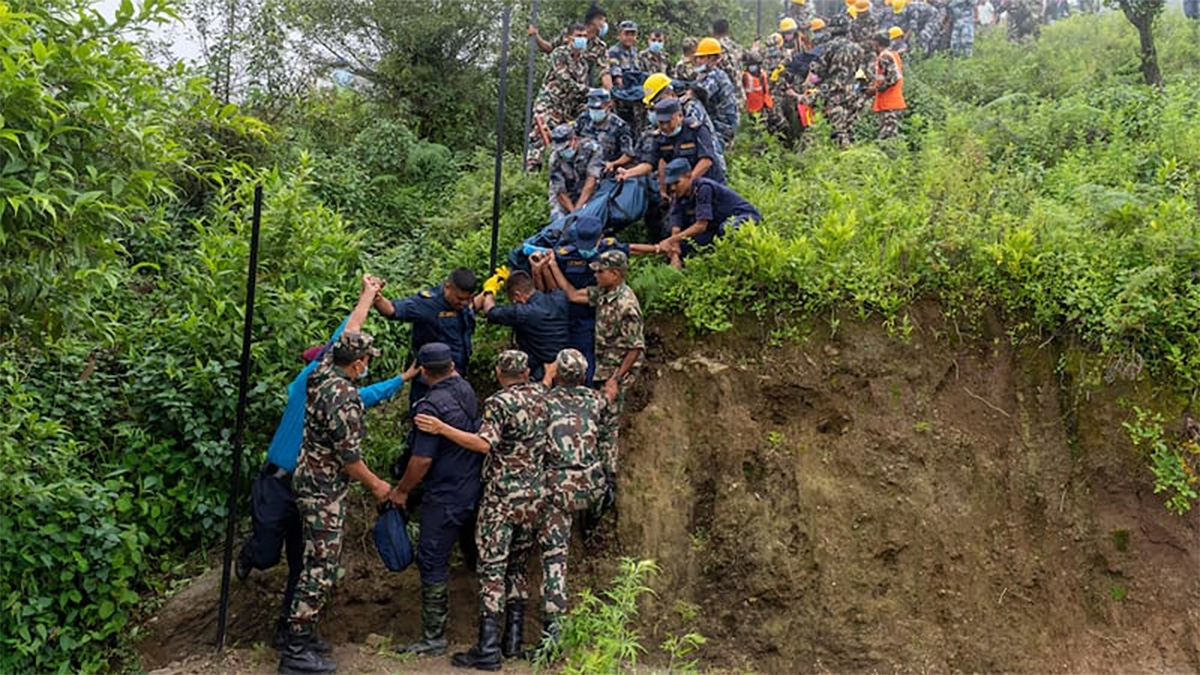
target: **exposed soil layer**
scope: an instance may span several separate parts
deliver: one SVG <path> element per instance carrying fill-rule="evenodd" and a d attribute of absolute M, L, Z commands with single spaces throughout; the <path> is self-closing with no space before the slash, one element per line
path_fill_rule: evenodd
<path fill-rule="evenodd" d="M 802 343 L 768 347 L 764 327 L 748 325 L 698 342 L 670 324 L 657 326 L 651 341 L 651 365 L 633 400 L 623 433 L 617 538 L 607 557 L 593 561 L 573 552 L 574 591 L 610 576 L 618 553 L 657 560 L 661 569 L 642 613 L 644 644 L 652 650 L 667 634 L 696 629 L 710 640 L 701 653 L 704 666 L 767 672 L 854 671 L 1200 671 L 1200 512 L 1181 518 L 1168 514 L 1119 424 L 1129 415 L 1116 399 L 1145 397 L 1153 387 L 1120 384 L 1090 392 L 1074 383 L 1055 343 L 1014 347 L 997 319 L 986 320 L 965 340 L 934 306 L 913 309 L 908 339 L 893 338 L 877 323 L 842 320 L 832 338 L 826 326 Z M 141 648 L 144 666 L 175 672 L 271 670 L 275 653 L 250 645 L 270 641 L 283 574 L 257 574 L 243 585 L 235 581 L 229 635 L 242 649 L 223 661 L 210 656 L 218 583 L 211 572 L 171 599 L 151 623 Z M 346 575 L 321 630 L 351 658 L 349 672 L 445 670 L 448 659 L 398 662 L 378 656 L 380 639 L 398 643 L 415 637 L 418 627 L 416 570 L 395 575 L 383 571 L 360 522 L 347 542 Z M 451 640 L 465 647 L 474 637 L 477 602 L 472 575 L 459 567 L 452 580 Z M 530 612 L 527 635 L 536 634 L 537 613 Z"/>

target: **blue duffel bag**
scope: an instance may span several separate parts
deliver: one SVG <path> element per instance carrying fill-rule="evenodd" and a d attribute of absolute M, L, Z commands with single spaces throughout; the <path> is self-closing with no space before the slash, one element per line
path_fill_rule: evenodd
<path fill-rule="evenodd" d="M 376 549 L 385 565 L 391 572 L 399 572 L 411 565 L 414 559 L 414 552 L 407 531 L 404 513 L 390 501 L 379 506 L 379 512 L 373 535 Z"/>

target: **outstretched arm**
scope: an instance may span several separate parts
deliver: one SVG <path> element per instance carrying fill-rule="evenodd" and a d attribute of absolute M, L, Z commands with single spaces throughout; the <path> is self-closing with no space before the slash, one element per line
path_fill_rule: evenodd
<path fill-rule="evenodd" d="M 359 332 L 369 312 L 385 282 L 369 275 L 364 274 L 362 289 L 357 303 L 345 325 L 345 332 Z"/>
<path fill-rule="evenodd" d="M 576 304 L 589 304 L 588 295 L 586 289 L 576 289 L 566 278 L 557 265 L 554 255 L 547 253 L 540 255 L 536 261 L 531 259 L 535 266 L 543 265 L 552 278 L 556 287 L 564 291 L 569 301 Z"/>
<path fill-rule="evenodd" d="M 486 454 L 490 452 L 491 447 L 487 440 L 476 434 L 458 429 L 431 415 L 419 414 L 414 417 L 414 423 L 420 431 L 427 433 L 444 437 L 456 445 L 471 451 Z"/>

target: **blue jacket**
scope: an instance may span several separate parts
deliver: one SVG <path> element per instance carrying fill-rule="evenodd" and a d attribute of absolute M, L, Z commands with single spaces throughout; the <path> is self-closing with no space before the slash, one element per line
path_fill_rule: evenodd
<path fill-rule="evenodd" d="M 288 401 L 282 418 L 275 432 L 268 450 L 267 461 L 288 472 L 292 472 L 297 462 L 303 438 L 307 391 L 307 379 L 322 360 L 318 357 L 308 364 L 288 386 Z M 391 398 L 402 388 L 404 381 L 400 375 L 387 380 L 358 389 L 364 408 L 369 408 Z M 345 328 L 346 320 L 343 321 L 326 344 L 326 350 L 335 342 Z"/>

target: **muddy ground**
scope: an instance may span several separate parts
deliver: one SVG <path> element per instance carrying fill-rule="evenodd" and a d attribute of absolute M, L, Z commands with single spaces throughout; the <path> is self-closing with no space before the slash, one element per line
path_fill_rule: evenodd
<path fill-rule="evenodd" d="M 1116 400 L 1155 397 L 1153 383 L 1117 382 L 1084 388 L 1072 352 L 1053 341 L 1015 345 L 994 316 L 970 328 L 945 319 L 935 305 L 914 308 L 908 338 L 888 334 L 877 322 L 841 321 L 834 332 L 824 323 L 801 342 L 770 347 L 766 326 L 749 324 L 700 342 L 669 323 L 653 329 L 649 370 L 637 393 L 623 435 L 619 524 L 606 556 L 586 559 L 574 550 L 575 589 L 607 579 L 621 554 L 657 560 L 661 569 L 641 615 L 649 664 L 664 663 L 654 648 L 668 634 L 696 629 L 710 639 L 700 654 L 706 668 L 757 672 L 972 671 L 1083 672 L 1200 672 L 1200 511 L 1181 518 L 1168 514 L 1119 424 L 1130 415 Z M 239 647 L 220 660 L 210 656 L 218 584 L 211 572 L 173 598 L 151 622 L 141 649 L 144 667 L 169 672 L 259 672 L 273 669 L 276 657 L 267 647 L 283 577 L 262 573 L 235 587 L 229 636 Z M 360 525 L 347 548 L 347 574 L 322 631 L 341 646 L 345 672 L 443 672 L 448 659 L 397 660 L 381 653 L 418 632 L 416 570 L 394 575 L 383 571 Z M 459 567 L 452 581 L 451 639 L 465 648 L 474 636 L 475 588 L 470 573 Z M 536 631 L 536 613 L 531 613 L 527 634 Z"/>

